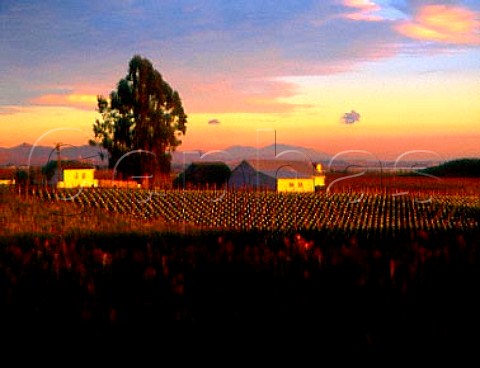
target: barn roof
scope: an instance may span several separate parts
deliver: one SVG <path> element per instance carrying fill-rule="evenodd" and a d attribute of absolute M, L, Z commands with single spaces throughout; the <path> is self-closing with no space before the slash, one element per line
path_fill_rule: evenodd
<path fill-rule="evenodd" d="M 71 170 L 76 169 L 74 170 L 85 169 L 95 169 L 94 165 L 90 164 L 91 163 L 86 163 L 74 161 L 65 161 L 67 162 L 62 162 L 61 165 L 62 170 Z"/>
<path fill-rule="evenodd" d="M 0 179 L 13 179 L 15 175 L 16 169 L 10 168 L 0 168 Z"/>
<path fill-rule="evenodd" d="M 241 170 L 242 165 L 249 165 L 254 170 L 274 178 L 311 178 L 315 171 L 314 163 L 305 161 L 287 160 L 264 160 L 260 159 L 258 160 L 252 159 L 254 160 L 244 160 L 236 167 Z"/>
<path fill-rule="evenodd" d="M 94 174 L 95 179 L 106 180 L 118 179 L 118 175 L 115 176 L 113 169 L 102 169 L 100 170 L 96 170 Z"/>

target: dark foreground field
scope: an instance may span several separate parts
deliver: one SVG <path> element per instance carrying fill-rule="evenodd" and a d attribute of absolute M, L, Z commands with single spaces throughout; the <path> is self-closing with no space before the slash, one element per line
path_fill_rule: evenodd
<path fill-rule="evenodd" d="M 424 211 L 425 219 L 408 227 L 396 228 L 396 220 L 384 223 L 387 231 L 345 227 L 346 217 L 338 226 L 306 227 L 229 229 L 222 227 L 175 226 L 164 218 L 147 220 L 98 208 L 77 213 L 77 204 L 20 196 L 16 193 L 2 192 L 3 228 L 0 238 L 0 321 L 4 336 L 16 336 L 17 341 L 42 341 L 42 336 L 51 336 L 57 347 L 68 345 L 78 337 L 96 346 L 113 342 L 118 347 L 141 341 L 161 352 L 167 348 L 159 342 L 167 340 L 181 346 L 187 343 L 209 343 L 213 354 L 221 342 L 238 354 L 272 342 L 278 348 L 271 353 L 277 355 L 288 349 L 311 355 L 326 356 L 338 350 L 348 353 L 379 355 L 386 353 L 395 359 L 420 353 L 424 356 L 442 357 L 450 354 L 477 355 L 480 339 L 480 242 L 478 197 L 462 200 L 450 197 L 447 214 Z M 29 223 L 29 216 L 37 217 L 37 224 Z"/>

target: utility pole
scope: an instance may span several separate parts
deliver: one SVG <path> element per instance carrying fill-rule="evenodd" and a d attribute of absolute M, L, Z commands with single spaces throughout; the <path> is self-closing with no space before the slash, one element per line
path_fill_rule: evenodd
<path fill-rule="evenodd" d="M 276 134 L 276 130 L 274 130 L 274 147 L 275 159 L 277 156 L 277 141 Z"/>
<path fill-rule="evenodd" d="M 59 182 L 62 181 L 62 170 L 61 165 L 60 148 L 61 144 L 60 142 L 56 144 L 57 160 L 57 168 L 58 172 L 57 177 L 57 186 Z"/>

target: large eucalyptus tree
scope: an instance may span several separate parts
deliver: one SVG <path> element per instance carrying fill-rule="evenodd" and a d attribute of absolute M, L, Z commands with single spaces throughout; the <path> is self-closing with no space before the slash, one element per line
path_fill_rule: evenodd
<path fill-rule="evenodd" d="M 187 116 L 184 111 L 179 93 L 173 89 L 163 78 L 148 59 L 135 55 L 129 62 L 128 74 L 118 82 L 116 90 L 112 91 L 108 99 L 101 95 L 97 96 L 98 110 L 101 115 L 101 119 L 96 119 L 93 128 L 95 139 L 90 144 L 101 144 L 109 153 L 109 167 L 114 168 L 125 177 L 136 175 L 150 176 L 158 178 L 170 173 L 171 167 L 171 154 L 181 143 L 181 138 L 186 132 Z"/>

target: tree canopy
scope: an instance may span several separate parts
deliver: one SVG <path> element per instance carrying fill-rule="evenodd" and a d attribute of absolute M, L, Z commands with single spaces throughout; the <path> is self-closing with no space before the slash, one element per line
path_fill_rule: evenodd
<path fill-rule="evenodd" d="M 179 93 L 168 84 L 148 59 L 135 55 L 130 61 L 127 75 L 118 82 L 116 89 L 111 92 L 108 99 L 101 95 L 97 95 L 98 111 L 101 115 L 101 119 L 97 119 L 93 125 L 95 140 L 90 141 L 91 145 L 101 144 L 109 153 L 109 167 L 114 168 L 125 177 L 138 176 L 151 176 L 155 180 L 171 172 L 171 154 L 181 143 L 181 138 L 186 132 L 187 116 L 184 111 Z"/>

